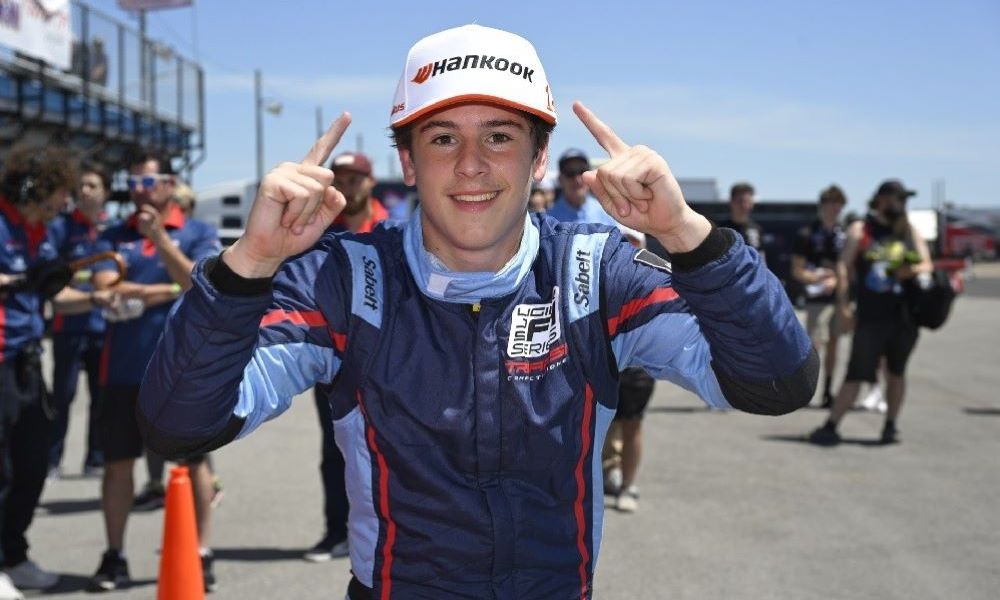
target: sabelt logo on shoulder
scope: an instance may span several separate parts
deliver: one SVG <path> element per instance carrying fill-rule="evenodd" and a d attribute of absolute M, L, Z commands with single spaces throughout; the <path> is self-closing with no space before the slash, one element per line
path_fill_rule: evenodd
<path fill-rule="evenodd" d="M 509 73 L 513 76 L 522 78 L 532 83 L 535 69 L 504 57 L 482 54 L 484 55 L 474 55 L 456 56 L 436 61 L 420 67 L 411 81 L 416 84 L 422 84 L 429 79 L 445 72 L 468 69 L 486 69 Z"/>
<path fill-rule="evenodd" d="M 553 299 L 550 303 L 542 304 L 521 304 L 516 306 L 512 314 L 512 320 L 507 352 L 509 358 L 536 358 L 547 355 L 552 348 L 561 338 L 561 330 L 559 314 L 559 290 L 557 286 L 553 291 Z"/>
<path fill-rule="evenodd" d="M 364 269 L 364 299 L 363 304 L 374 311 L 378 311 L 378 298 L 376 292 L 376 286 L 378 281 L 376 277 L 376 263 L 367 257 L 363 257 Z"/>
<path fill-rule="evenodd" d="M 578 249 L 574 257 L 577 269 L 577 273 L 573 280 L 574 282 L 574 294 L 573 298 L 575 303 L 589 308 L 592 277 L 591 273 L 593 269 L 592 264 L 592 254 L 590 250 Z"/>

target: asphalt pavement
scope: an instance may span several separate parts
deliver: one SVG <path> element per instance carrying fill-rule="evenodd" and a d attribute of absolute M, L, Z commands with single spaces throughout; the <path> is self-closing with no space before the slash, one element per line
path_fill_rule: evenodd
<path fill-rule="evenodd" d="M 907 399 L 899 424 L 902 443 L 890 447 L 876 445 L 883 415 L 860 411 L 849 414 L 840 428 L 846 442 L 834 449 L 805 444 L 804 436 L 825 419 L 825 412 L 811 407 L 781 418 L 706 411 L 690 393 L 659 383 L 644 425 L 646 446 L 640 476 L 640 511 L 630 516 L 608 509 L 594 593 L 597 599 L 765 599 L 996 600 L 1000 595 L 1000 350 L 1000 264 L 978 266 L 966 294 L 959 298 L 949 322 L 938 332 L 923 332 L 911 364 Z M 305 563 L 300 555 L 322 535 L 321 496 L 318 467 L 319 433 L 311 396 L 301 396 L 286 415 L 215 454 L 216 466 L 225 486 L 225 497 L 214 518 L 212 535 L 219 589 L 211 599 L 291 598 L 341 600 L 349 577 L 347 559 L 320 564 Z M 63 478 L 49 483 L 30 533 L 31 555 L 41 566 L 64 574 L 59 588 L 39 597 L 94 598 L 83 591 L 105 547 L 97 480 L 79 478 L 86 400 L 84 386 L 74 406 Z M 136 587 L 107 595 L 109 599 L 154 598 L 163 511 L 133 514 L 128 527 L 126 549 Z M 137 487 L 147 479 L 143 463 L 136 467 Z"/>

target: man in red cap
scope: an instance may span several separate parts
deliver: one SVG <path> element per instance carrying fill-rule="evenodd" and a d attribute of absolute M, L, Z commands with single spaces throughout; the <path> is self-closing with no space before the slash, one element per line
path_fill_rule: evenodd
<path fill-rule="evenodd" d="M 344 195 L 346 205 L 334 223 L 332 229 L 336 231 L 349 231 L 355 233 L 369 233 L 379 223 L 388 219 L 388 213 L 380 201 L 370 195 L 376 183 L 373 175 L 371 163 L 365 154 L 353 152 L 344 152 L 334 157 L 329 167 L 334 173 L 334 187 Z"/>
<path fill-rule="evenodd" d="M 322 538 L 304 554 L 304 559 L 311 562 L 324 562 L 334 558 L 346 556 L 348 552 L 347 527 L 349 504 L 344 480 L 345 470 L 344 459 L 336 445 L 329 399 L 330 385 L 318 384 L 315 388 L 315 399 L 322 436 L 320 468 L 324 495 L 325 532 Z M 370 161 L 363 153 L 345 152 L 334 157 L 329 166 L 334 174 L 334 187 L 344 195 L 346 206 L 328 230 L 336 232 L 370 233 L 378 223 L 385 221 L 388 217 L 388 213 L 381 203 L 371 195 L 375 182 Z"/>

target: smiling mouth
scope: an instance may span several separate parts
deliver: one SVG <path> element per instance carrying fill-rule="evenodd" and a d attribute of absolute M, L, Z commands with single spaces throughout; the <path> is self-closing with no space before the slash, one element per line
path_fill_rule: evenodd
<path fill-rule="evenodd" d="M 475 203 L 487 202 L 494 199 L 500 194 L 497 190 L 493 192 L 489 192 L 478 194 L 457 194 L 451 195 L 452 198 L 460 202 Z"/>

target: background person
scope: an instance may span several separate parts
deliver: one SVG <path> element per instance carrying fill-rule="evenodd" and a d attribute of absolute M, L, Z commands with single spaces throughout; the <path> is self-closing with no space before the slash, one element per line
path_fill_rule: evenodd
<path fill-rule="evenodd" d="M 90 400 L 86 438 L 86 448 L 82 470 L 83 476 L 99 477 L 104 461 L 95 420 L 100 413 L 101 395 L 100 358 L 103 351 L 106 325 L 101 307 L 83 314 L 69 316 L 57 311 L 52 321 L 53 379 L 52 403 L 53 413 L 49 459 L 49 477 L 59 477 L 69 419 L 70 406 L 76 395 L 81 366 L 85 372 Z M 95 163 L 83 163 L 80 168 L 80 178 L 72 212 L 61 214 L 49 224 L 49 233 L 63 260 L 72 261 L 98 253 L 98 237 L 110 224 L 103 207 L 110 194 L 110 176 L 104 167 Z M 93 271 L 89 269 L 77 274 L 84 276 L 74 278 L 73 287 L 88 293 L 94 289 L 89 278 Z"/>
<path fill-rule="evenodd" d="M 583 174 L 590 170 L 590 159 L 581 149 L 569 148 L 561 155 L 558 162 L 559 181 L 560 191 L 548 213 L 552 217 L 562 222 L 603 224 L 615 227 L 621 227 L 606 211 L 598 200 L 592 196 L 583 178 Z"/>
<path fill-rule="evenodd" d="M 218 252 L 221 247 L 215 230 L 206 224 L 185 218 L 179 207 L 172 201 L 175 181 L 169 162 L 151 154 L 138 154 L 130 160 L 128 181 L 130 196 L 137 209 L 128 220 L 105 231 L 101 238 L 104 244 L 122 255 L 128 267 L 125 278 L 113 288 L 124 300 L 111 308 L 105 352 L 106 371 L 104 409 L 100 420 L 105 452 L 105 467 L 102 483 L 102 506 L 108 546 L 90 583 L 91 591 L 107 591 L 127 586 L 131 581 L 124 552 L 125 532 L 134 492 L 134 462 L 143 452 L 143 444 L 135 418 L 135 408 L 141 381 L 150 357 L 163 330 L 167 315 L 181 291 L 190 287 L 193 261 Z M 186 457 L 194 490 L 206 588 L 213 588 L 215 583 L 208 543 L 212 492 L 212 476 L 202 452 Z M 99 272 L 94 275 L 95 286 L 102 288 L 109 286 L 111 273 Z"/>
<path fill-rule="evenodd" d="M 756 250 L 764 261 L 765 257 L 763 248 L 764 234 L 762 227 L 756 222 L 751 217 L 755 202 L 755 189 L 751 184 L 744 182 L 733 184 L 730 190 L 729 205 L 730 218 L 720 222 L 720 226 L 736 230 L 743 238 L 745 243 Z"/>
<path fill-rule="evenodd" d="M 345 483 L 345 463 L 336 443 L 330 400 L 332 389 L 330 385 L 316 384 L 314 395 L 321 432 L 321 458 L 320 469 L 323 487 L 325 532 L 321 539 L 303 555 L 306 561 L 321 562 L 348 555 L 348 528 L 349 505 Z M 369 233 L 380 223 L 388 219 L 388 213 L 379 201 L 371 195 L 375 182 L 370 161 L 365 154 L 351 152 L 344 152 L 331 159 L 330 168 L 334 175 L 333 185 L 345 197 L 345 206 L 328 231 L 333 232 Z"/>
<path fill-rule="evenodd" d="M 47 413 L 51 410 L 41 368 L 42 303 L 50 297 L 57 309 L 69 313 L 85 312 L 93 309 L 96 302 L 109 300 L 110 293 L 86 293 L 64 287 L 71 279 L 71 274 L 51 268 L 58 260 L 57 248 L 48 237 L 46 225 L 62 211 L 77 180 L 75 166 L 69 155 L 56 147 L 36 148 L 21 146 L 10 150 L 0 171 L 0 335 L 0 506 L 0 598 L 22 598 L 18 589 L 49 589 L 58 583 L 59 575 L 44 570 L 28 557 L 27 530 L 32 523 L 48 470 L 51 422 Z"/>
<path fill-rule="evenodd" d="M 837 263 L 845 245 L 846 234 L 839 221 L 839 216 L 846 203 L 846 197 L 840 188 L 834 185 L 824 190 L 820 195 L 818 206 L 818 218 L 798 231 L 793 246 L 791 260 L 791 276 L 804 286 L 806 297 L 806 331 L 818 353 L 825 348 L 823 356 L 824 380 L 823 407 L 828 408 L 832 405 L 833 396 L 831 391 L 832 379 L 836 366 L 838 341 L 841 331 L 837 318 L 836 295 L 838 280 Z"/>
<path fill-rule="evenodd" d="M 896 421 L 905 395 L 905 368 L 918 339 L 918 328 L 910 316 L 904 296 L 904 285 L 922 273 L 930 273 L 932 265 L 927 244 L 906 217 L 906 200 L 916 193 L 907 189 L 897 180 L 887 180 L 880 185 L 873 198 L 874 209 L 865 220 L 851 225 L 847 233 L 846 245 L 838 264 L 839 276 L 837 292 L 837 304 L 845 327 L 855 329 L 846 377 L 825 424 L 810 434 L 810 441 L 820 445 L 836 445 L 841 441 L 837 428 L 841 420 L 857 399 L 861 382 L 875 383 L 881 358 L 885 357 L 887 413 L 879 442 L 889 444 L 897 441 Z M 848 288 L 852 281 L 857 289 L 857 306 L 854 312 L 849 305 Z"/>

